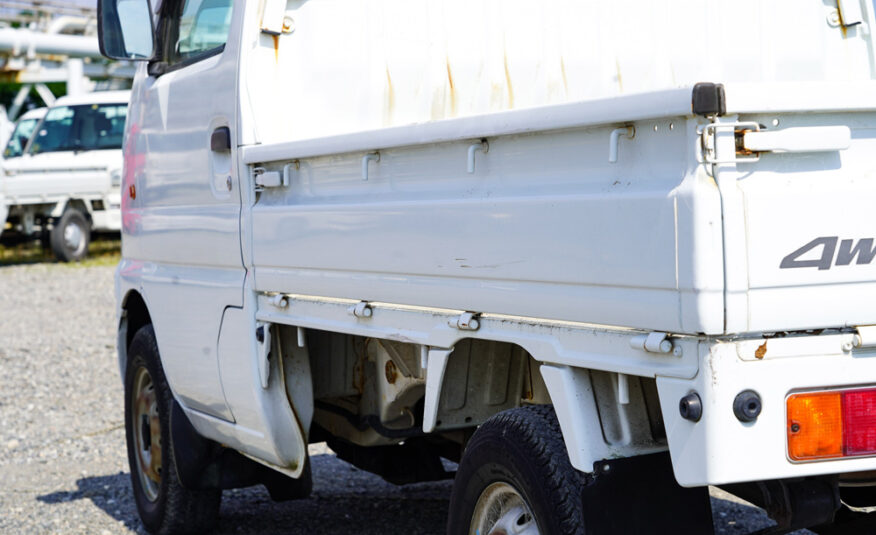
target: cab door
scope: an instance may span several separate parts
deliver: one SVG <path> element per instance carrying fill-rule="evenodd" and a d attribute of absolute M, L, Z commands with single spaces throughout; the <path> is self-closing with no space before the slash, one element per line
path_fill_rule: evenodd
<path fill-rule="evenodd" d="M 133 177 L 126 177 L 125 192 L 129 219 L 137 224 L 125 224 L 123 246 L 125 259 L 143 260 L 141 278 L 152 317 L 165 371 L 174 393 L 187 408 L 229 421 L 235 419 L 224 397 L 218 366 L 217 345 L 224 310 L 230 306 L 241 306 L 245 270 L 241 261 L 239 223 L 241 198 L 233 151 L 236 132 L 238 33 L 241 19 L 232 12 L 243 9 L 243 3 L 226 0 L 166 0 L 160 8 L 159 57 L 148 65 L 148 75 L 137 84 L 131 107 L 131 122 L 127 144 L 145 147 L 142 164 Z"/>

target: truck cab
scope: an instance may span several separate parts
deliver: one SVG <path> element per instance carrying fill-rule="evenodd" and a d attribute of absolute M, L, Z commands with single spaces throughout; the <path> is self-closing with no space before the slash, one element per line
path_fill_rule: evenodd
<path fill-rule="evenodd" d="M 78 261 L 86 256 L 92 232 L 118 232 L 121 227 L 121 202 L 119 190 L 122 170 L 122 140 L 130 91 L 108 91 L 59 98 L 53 106 L 41 112 L 27 112 L 16 128 L 16 133 L 7 146 L 0 186 L 7 213 L 6 225 L 19 235 L 43 238 L 60 261 Z M 29 137 L 18 136 L 20 129 L 34 128 Z"/>
<path fill-rule="evenodd" d="M 125 136 L 122 258 L 117 273 L 119 367 L 125 387 L 126 427 L 132 484 L 141 518 L 149 532 L 211 529 L 223 488 L 263 483 L 277 500 L 301 497 L 311 490 L 307 443 L 325 441 L 340 457 L 398 484 L 454 477 L 447 533 L 712 533 L 707 486 L 717 485 L 763 508 L 776 521 L 775 534 L 805 527 L 821 533 L 874 527 L 876 495 L 876 314 L 876 227 L 868 209 L 876 189 L 876 61 L 874 3 L 864 0 L 664 3 L 394 2 L 175 0 L 100 0 L 101 48 L 108 57 L 139 62 Z M 201 512 L 185 519 L 173 514 L 183 507 Z M 459 463 L 456 473 L 446 472 L 442 458 Z"/>

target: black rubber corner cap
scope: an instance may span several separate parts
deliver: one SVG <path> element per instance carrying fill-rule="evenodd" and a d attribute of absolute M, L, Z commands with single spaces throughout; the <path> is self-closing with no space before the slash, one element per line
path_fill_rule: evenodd
<path fill-rule="evenodd" d="M 723 84 L 707 83 L 702 82 L 695 84 L 692 93 L 692 110 L 694 115 L 711 116 L 722 116 L 726 114 L 726 98 Z"/>

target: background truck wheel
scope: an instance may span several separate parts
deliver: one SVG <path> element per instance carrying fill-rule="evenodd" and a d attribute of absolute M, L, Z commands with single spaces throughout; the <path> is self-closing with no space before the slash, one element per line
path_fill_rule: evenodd
<path fill-rule="evenodd" d="M 571 466 L 555 414 L 552 406 L 533 406 L 505 411 L 488 420 L 474 434 L 465 451 L 456 476 L 451 497 L 447 534 L 452 535 L 466 534 L 475 535 L 507 534 L 524 535 L 577 535 L 585 533 L 581 493 L 586 477 Z"/>
<path fill-rule="evenodd" d="M 183 487 L 178 476 L 170 429 L 170 421 L 173 399 L 162 368 L 152 325 L 146 325 L 136 332 L 129 349 L 125 380 L 125 423 L 128 454 L 134 497 L 141 520 L 148 531 L 155 534 L 202 533 L 210 530 L 216 525 L 222 490 L 190 490 Z"/>
<path fill-rule="evenodd" d="M 86 256 L 90 239 L 90 226 L 84 215 L 77 209 L 67 209 L 51 230 L 50 239 L 51 248 L 55 256 L 59 261 L 66 262 L 82 260 Z"/>

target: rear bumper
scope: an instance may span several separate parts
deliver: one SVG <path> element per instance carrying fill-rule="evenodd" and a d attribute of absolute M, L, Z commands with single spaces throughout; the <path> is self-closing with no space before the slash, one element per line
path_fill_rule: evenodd
<path fill-rule="evenodd" d="M 787 454 L 787 427 L 785 401 L 789 394 L 801 390 L 876 385 L 876 350 L 847 350 L 853 338 L 852 333 L 734 341 L 702 341 L 699 346 L 701 368 L 694 379 L 658 378 L 657 383 L 675 476 L 680 484 L 688 487 L 861 471 L 876 470 L 876 457 L 861 457 L 798 463 L 790 460 Z M 734 414 L 733 401 L 744 390 L 755 390 L 762 400 L 762 411 L 755 421 L 743 424 Z M 702 418 L 697 422 L 685 420 L 679 413 L 679 400 L 693 391 L 699 395 L 703 404 Z"/>

